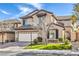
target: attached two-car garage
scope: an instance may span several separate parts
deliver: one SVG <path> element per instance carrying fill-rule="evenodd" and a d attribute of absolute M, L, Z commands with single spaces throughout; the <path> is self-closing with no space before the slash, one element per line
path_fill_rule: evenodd
<path fill-rule="evenodd" d="M 21 31 L 18 33 L 18 37 L 19 41 L 25 41 L 30 42 L 37 38 L 38 36 L 38 32 L 32 31 Z"/>

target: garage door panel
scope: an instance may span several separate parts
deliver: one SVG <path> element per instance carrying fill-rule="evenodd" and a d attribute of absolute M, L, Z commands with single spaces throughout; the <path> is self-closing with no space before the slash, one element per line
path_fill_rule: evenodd
<path fill-rule="evenodd" d="M 31 32 L 33 33 L 28 32 L 30 33 L 26 32 L 28 33 L 19 33 L 19 41 L 26 41 L 31 42 L 31 37 L 32 39 L 32 41 L 38 37 L 38 36 L 37 32 Z"/>
<path fill-rule="evenodd" d="M 30 34 L 21 34 L 23 33 L 19 34 L 19 41 L 30 41 Z"/>

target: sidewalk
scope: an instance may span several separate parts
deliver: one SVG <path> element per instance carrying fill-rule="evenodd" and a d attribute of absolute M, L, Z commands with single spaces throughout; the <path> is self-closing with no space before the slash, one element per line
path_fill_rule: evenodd
<path fill-rule="evenodd" d="M 43 50 L 29 49 L 23 49 L 22 47 L 14 46 L 15 47 L 10 47 L 2 49 L 0 49 L 0 55 L 7 56 L 79 56 L 79 51 L 75 51 L 67 50 Z M 3 53 L 4 53 L 4 54 L 3 55 Z"/>
<path fill-rule="evenodd" d="M 79 56 L 79 51 L 73 52 L 75 51 L 67 50 L 25 50 L 20 53 L 15 55 L 20 56 L 28 56 L 26 55 L 31 56 Z"/>

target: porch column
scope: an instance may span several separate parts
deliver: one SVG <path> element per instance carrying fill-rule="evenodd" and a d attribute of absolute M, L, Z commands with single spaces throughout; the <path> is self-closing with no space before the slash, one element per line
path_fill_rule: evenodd
<path fill-rule="evenodd" d="M 32 45 L 32 32 L 30 32 L 31 42 Z"/>
<path fill-rule="evenodd" d="M 15 41 L 17 41 L 18 43 L 19 39 L 19 32 L 17 31 L 15 31 Z"/>
<path fill-rule="evenodd" d="M 62 34 L 62 38 L 64 39 L 63 42 L 65 39 L 65 31 L 63 29 Z"/>

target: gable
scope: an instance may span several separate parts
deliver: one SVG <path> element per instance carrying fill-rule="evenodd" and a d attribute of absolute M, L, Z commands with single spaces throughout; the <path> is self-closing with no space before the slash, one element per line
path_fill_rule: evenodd
<path fill-rule="evenodd" d="M 35 24 L 39 23 L 39 18 L 37 17 L 46 15 L 45 18 L 45 20 L 41 20 L 46 24 L 44 25 L 47 25 L 51 23 L 57 23 L 58 22 L 57 19 L 53 14 L 53 13 L 50 12 L 45 10 L 36 10 L 32 12 L 20 18 L 24 20 L 32 20 L 32 23 Z M 29 22 L 30 22 L 31 21 L 29 21 Z"/>
<path fill-rule="evenodd" d="M 54 14 L 50 12 L 45 10 L 35 10 L 33 11 L 28 14 L 24 16 L 20 17 L 22 19 L 30 17 L 34 16 L 32 15 L 44 14 L 46 13 L 47 15 L 47 13 L 50 14 L 56 19 L 57 18 L 53 15 Z"/>
<path fill-rule="evenodd" d="M 60 33 L 61 36 L 61 32 L 65 29 L 64 27 L 59 25 L 60 24 L 56 24 L 52 23 L 48 28 L 48 30 L 56 30 L 57 29 Z"/>

